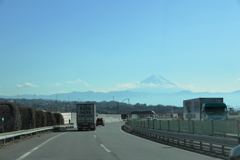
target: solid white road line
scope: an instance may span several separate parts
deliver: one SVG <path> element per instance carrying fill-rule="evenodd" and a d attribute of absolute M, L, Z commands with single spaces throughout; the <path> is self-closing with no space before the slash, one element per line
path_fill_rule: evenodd
<path fill-rule="evenodd" d="M 20 157 L 17 159 L 15 160 L 21 160 L 25 158 L 33 152 L 38 149 L 45 144 L 55 138 L 61 135 L 66 134 L 64 133 L 61 134 L 56 136 L 49 139 L 38 146 L 34 148 L 28 152 L 24 154 Z"/>
<path fill-rule="evenodd" d="M 110 153 L 111 151 L 108 149 L 102 144 L 100 144 L 106 151 Z"/>

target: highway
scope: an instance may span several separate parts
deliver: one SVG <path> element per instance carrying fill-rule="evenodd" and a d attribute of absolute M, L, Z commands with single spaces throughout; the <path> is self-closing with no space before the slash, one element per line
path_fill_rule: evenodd
<path fill-rule="evenodd" d="M 40 160 L 38 159 L 47 160 L 176 160 L 174 159 L 183 160 L 218 160 L 215 158 L 200 154 L 165 145 L 151 141 L 126 133 L 121 130 L 121 126 L 125 123 L 121 122 L 117 123 L 109 123 L 104 126 L 98 126 L 96 131 L 79 131 L 75 128 L 69 130 L 65 132 L 55 132 L 47 134 L 42 135 L 38 137 L 22 141 L 14 145 L 4 148 L 0 149 L 0 160 Z"/>

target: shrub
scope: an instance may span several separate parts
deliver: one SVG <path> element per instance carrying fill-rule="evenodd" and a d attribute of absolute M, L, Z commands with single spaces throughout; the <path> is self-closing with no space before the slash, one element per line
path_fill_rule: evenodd
<path fill-rule="evenodd" d="M 22 130 L 34 128 L 39 127 L 51 126 L 56 125 L 60 125 L 64 124 L 64 120 L 62 114 L 58 113 L 56 113 L 46 112 L 29 107 L 18 106 L 12 103 L 4 102 L 0 102 L 0 126 L 1 124 L 1 118 L 4 118 L 4 132 L 16 131 L 22 129 Z"/>
<path fill-rule="evenodd" d="M 4 118 L 4 131 L 7 132 L 20 130 L 22 126 L 21 117 L 18 107 L 18 106 L 12 103 L 4 102 L 0 102 L 0 106 L 1 106 L 0 110 L 0 114 L 2 117 L 0 118 Z"/>
<path fill-rule="evenodd" d="M 64 120 L 62 114 L 58 113 L 54 113 L 54 116 L 56 120 L 57 125 L 63 125 L 64 124 Z"/>
<path fill-rule="evenodd" d="M 0 132 L 6 131 L 10 129 L 7 128 L 9 128 L 9 124 L 10 120 L 9 122 L 10 116 L 9 117 L 10 113 L 10 108 L 6 105 L 1 105 L 0 103 L 0 121 L 2 121 L 2 118 L 4 118 L 4 121 L 5 122 L 0 122 L 1 125 L 5 125 L 4 126 L 3 130 L 0 130 Z"/>
<path fill-rule="evenodd" d="M 19 106 L 19 110 L 21 115 L 22 130 L 27 129 L 36 128 L 36 123 L 35 110 L 33 108 L 29 107 L 23 107 Z"/>
<path fill-rule="evenodd" d="M 38 128 L 39 127 L 43 127 L 47 126 L 47 121 L 45 112 L 44 112 L 40 110 L 35 110 L 36 122 L 36 127 Z"/>
<path fill-rule="evenodd" d="M 32 128 L 36 128 L 36 120 L 35 109 L 34 109 L 30 107 L 28 107 L 28 111 L 30 116 L 30 120 L 29 118 L 31 125 L 32 123 Z"/>
<path fill-rule="evenodd" d="M 48 126 L 52 126 L 57 124 L 56 120 L 53 114 L 54 113 L 48 112 L 44 112 L 46 113 L 47 125 Z"/>

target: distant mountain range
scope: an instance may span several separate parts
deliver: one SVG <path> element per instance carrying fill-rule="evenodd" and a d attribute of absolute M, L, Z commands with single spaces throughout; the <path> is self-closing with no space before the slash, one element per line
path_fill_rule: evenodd
<path fill-rule="evenodd" d="M 181 107 L 183 103 L 183 100 L 201 97 L 223 97 L 226 104 L 236 108 L 236 106 L 240 107 L 240 90 L 232 92 L 226 93 L 220 93 L 198 92 L 192 92 L 179 87 L 175 84 L 158 75 L 154 75 L 140 82 L 140 87 L 135 89 L 128 90 L 122 91 L 115 91 L 106 93 L 100 92 L 94 92 L 90 91 L 86 92 L 77 92 L 65 93 L 49 95 L 36 95 L 35 99 L 55 99 L 69 101 L 67 100 L 74 101 L 112 101 L 114 96 L 114 100 L 121 102 L 125 99 L 129 98 L 131 104 L 141 103 L 149 105 L 155 105 L 159 104 L 168 105 L 173 105 Z M 19 99 L 20 98 L 33 99 L 35 95 L 20 95 Z M 17 99 L 19 96 L 0 96 L 0 98 L 8 98 Z M 128 101 L 123 101 L 126 103 Z"/>
<path fill-rule="evenodd" d="M 218 93 L 200 92 L 182 91 L 175 93 L 156 93 L 138 92 L 134 92 L 126 90 L 127 91 L 117 91 L 105 93 L 99 92 L 94 92 L 90 91 L 86 92 L 77 92 L 65 93 L 50 95 L 37 95 L 35 98 L 38 99 L 56 99 L 64 101 L 68 101 L 68 97 L 70 101 L 99 101 L 97 102 L 104 101 L 112 101 L 114 96 L 115 101 L 121 102 L 125 99 L 129 98 L 131 104 L 142 103 L 142 104 L 146 103 L 148 105 L 155 105 L 159 104 L 166 105 L 173 105 L 181 107 L 183 102 L 183 100 L 201 97 L 223 97 L 226 104 L 236 108 L 236 106 L 240 107 L 240 90 L 238 91 L 227 93 Z M 24 98 L 29 99 L 34 99 L 33 95 L 20 95 L 20 99 Z M 0 98 L 9 98 L 16 99 L 19 97 L 17 96 L 0 96 Z M 123 102 L 127 103 L 127 100 Z"/>

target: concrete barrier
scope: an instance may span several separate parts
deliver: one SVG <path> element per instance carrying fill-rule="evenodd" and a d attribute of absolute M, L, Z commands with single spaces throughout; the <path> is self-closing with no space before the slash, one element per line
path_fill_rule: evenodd
<path fill-rule="evenodd" d="M 71 124 L 72 123 L 76 123 L 76 113 L 72 112 L 68 112 L 64 113 L 60 113 L 63 115 L 64 120 L 64 124 L 69 124 L 69 120 Z"/>
<path fill-rule="evenodd" d="M 106 122 L 104 123 L 120 122 L 124 120 L 121 119 L 121 115 L 119 114 L 98 114 L 97 118 L 104 118 L 102 119 Z"/>

